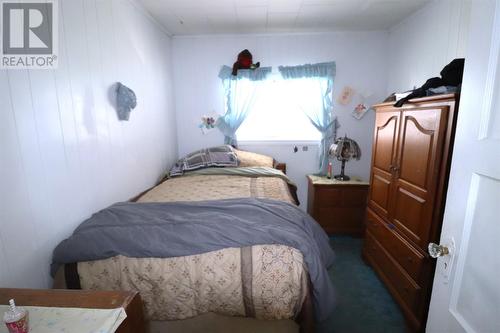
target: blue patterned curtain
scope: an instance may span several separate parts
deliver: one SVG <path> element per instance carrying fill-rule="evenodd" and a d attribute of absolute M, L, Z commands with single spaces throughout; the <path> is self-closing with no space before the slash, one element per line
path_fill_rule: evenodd
<path fill-rule="evenodd" d="M 280 66 L 279 71 L 287 83 L 291 98 L 293 98 L 315 127 L 322 135 L 319 152 L 319 173 L 324 175 L 327 171 L 328 159 L 328 150 L 331 143 L 335 138 L 338 125 L 337 118 L 332 116 L 332 90 L 334 79 L 336 72 L 336 66 L 335 62 L 326 62 L 328 63 L 309 64 L 297 66 Z"/>
<path fill-rule="evenodd" d="M 237 146 L 236 132 L 249 113 L 256 100 L 258 92 L 262 82 L 271 73 L 272 67 L 267 67 L 250 70 L 238 70 L 237 76 L 231 75 L 232 68 L 223 65 L 218 77 L 222 80 L 225 96 L 226 111 L 224 115 L 218 118 L 216 122 L 216 126 L 225 136 L 225 144 Z"/>

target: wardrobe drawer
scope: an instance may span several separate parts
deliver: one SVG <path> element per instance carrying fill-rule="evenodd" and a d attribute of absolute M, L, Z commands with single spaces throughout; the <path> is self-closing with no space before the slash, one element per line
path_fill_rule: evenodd
<path fill-rule="evenodd" d="M 421 289 L 419 285 L 409 277 L 399 265 L 381 245 L 377 242 L 369 230 L 366 234 L 365 245 L 365 253 L 368 257 L 377 272 L 382 275 L 382 279 L 389 285 L 389 289 L 396 293 L 395 297 L 406 304 L 413 312 L 417 312 L 418 310 L 421 299 Z"/>
<path fill-rule="evenodd" d="M 371 210 L 367 208 L 367 228 L 378 241 L 389 253 L 407 272 L 415 281 L 420 281 L 422 275 L 422 271 L 426 262 L 424 255 L 420 253 L 415 249 L 406 241 L 393 230 L 378 216 Z"/>

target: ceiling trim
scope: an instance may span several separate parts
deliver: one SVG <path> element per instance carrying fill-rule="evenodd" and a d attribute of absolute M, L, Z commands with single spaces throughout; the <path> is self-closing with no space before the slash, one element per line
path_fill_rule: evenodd
<path fill-rule="evenodd" d="M 249 37 L 255 37 L 278 36 L 284 36 L 319 35 L 323 35 L 340 34 L 338 33 L 346 34 L 353 33 L 351 34 L 383 33 L 388 35 L 390 31 L 386 29 L 382 29 L 378 30 L 342 30 L 322 31 L 300 32 L 281 32 L 259 33 L 237 33 L 215 34 L 207 34 L 185 35 L 181 34 L 177 35 L 173 34 L 171 36 L 172 39 L 178 39 L 201 38 L 208 38 L 212 37 L 216 38 L 223 37 L 240 37 L 244 36 Z"/>

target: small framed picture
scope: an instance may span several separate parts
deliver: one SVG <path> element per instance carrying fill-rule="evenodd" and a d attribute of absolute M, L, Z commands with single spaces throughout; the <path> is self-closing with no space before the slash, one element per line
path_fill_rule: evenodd
<path fill-rule="evenodd" d="M 366 113 L 369 110 L 367 106 L 363 103 L 358 103 L 352 112 L 352 116 L 358 120 L 360 120 Z"/>
<path fill-rule="evenodd" d="M 363 91 L 356 95 L 355 101 L 356 105 L 353 110 L 351 114 L 352 114 L 352 116 L 358 120 L 362 119 L 367 112 L 371 109 L 370 102 L 372 100 L 373 92 L 369 91 Z"/>

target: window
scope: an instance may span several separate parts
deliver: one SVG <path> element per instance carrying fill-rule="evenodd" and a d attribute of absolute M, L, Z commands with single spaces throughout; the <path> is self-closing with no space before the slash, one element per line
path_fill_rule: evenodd
<path fill-rule="evenodd" d="M 314 126 L 296 102 L 290 96 L 291 91 L 287 82 L 281 78 L 281 74 L 274 74 L 263 82 L 250 112 L 247 117 L 238 129 L 236 133 L 238 141 L 321 141 L 321 134 Z M 304 86 L 305 89 L 301 90 L 304 99 L 317 99 L 317 94 Z M 238 89 L 249 89 L 248 87 L 242 86 Z M 309 80 L 304 77 L 304 81 Z"/>

